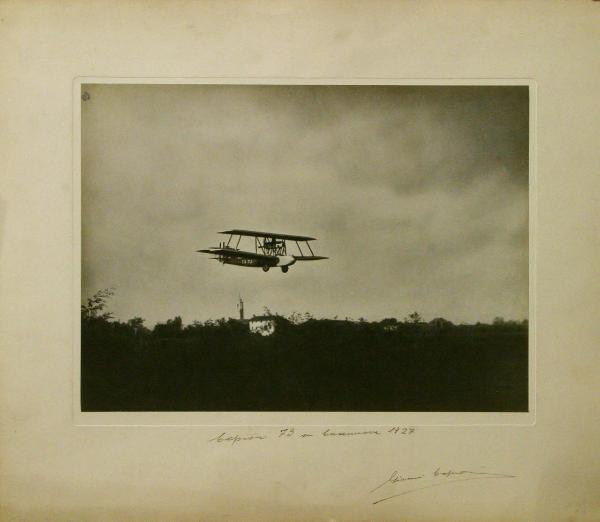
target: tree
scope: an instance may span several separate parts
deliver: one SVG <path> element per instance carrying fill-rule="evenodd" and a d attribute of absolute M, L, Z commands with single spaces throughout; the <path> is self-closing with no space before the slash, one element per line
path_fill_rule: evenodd
<path fill-rule="evenodd" d="M 429 323 L 430 326 L 441 329 L 445 329 L 454 326 L 452 322 L 443 318 L 439 317 L 431 320 Z"/>
<path fill-rule="evenodd" d="M 408 322 L 415 324 L 422 322 L 422 318 L 420 314 L 419 313 L 415 311 L 408 316 L 407 321 Z"/>
<path fill-rule="evenodd" d="M 90 298 L 87 299 L 87 303 L 81 305 L 81 315 L 82 321 L 97 319 L 101 319 L 107 321 L 113 318 L 112 312 L 106 312 L 102 313 L 106 306 L 108 299 L 114 295 L 114 288 L 107 288 L 99 291 Z"/>
<path fill-rule="evenodd" d="M 128 326 L 129 326 L 136 329 L 143 328 L 145 320 L 143 318 L 139 317 L 135 317 L 133 318 L 128 320 L 127 322 Z"/>
<path fill-rule="evenodd" d="M 182 330 L 182 319 L 180 316 L 176 316 L 175 318 L 171 320 L 171 319 L 167 320 L 167 321 L 166 325 L 174 330 L 178 332 Z"/>
<path fill-rule="evenodd" d="M 297 325 L 303 322 L 303 318 L 302 314 L 296 311 L 294 311 L 287 318 L 292 324 Z"/>
<path fill-rule="evenodd" d="M 145 334 L 149 333 L 149 329 L 147 329 L 144 325 L 145 320 L 140 317 L 135 317 L 128 320 L 127 324 L 133 331 L 136 336 L 138 335 Z"/>
<path fill-rule="evenodd" d="M 183 329 L 182 320 L 180 316 L 176 316 L 174 319 L 170 319 L 165 323 L 157 323 L 154 328 L 153 333 L 157 335 L 167 337 L 176 336 L 181 333 Z"/>

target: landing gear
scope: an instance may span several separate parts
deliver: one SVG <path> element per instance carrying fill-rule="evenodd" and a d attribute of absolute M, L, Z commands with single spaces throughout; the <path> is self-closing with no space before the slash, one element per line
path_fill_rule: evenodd
<path fill-rule="evenodd" d="M 282 266 L 281 269 L 283 273 L 287 273 L 289 268 L 288 266 Z"/>
<path fill-rule="evenodd" d="M 262 269 L 264 272 L 268 272 L 270 267 L 268 265 L 264 265 L 263 267 L 262 265 Z"/>

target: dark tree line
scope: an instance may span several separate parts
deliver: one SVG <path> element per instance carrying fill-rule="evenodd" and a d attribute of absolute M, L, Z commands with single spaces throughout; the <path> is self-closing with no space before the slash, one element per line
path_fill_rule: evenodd
<path fill-rule="evenodd" d="M 278 319 L 275 334 L 265 337 L 250 333 L 247 324 L 234 320 L 197 322 L 184 326 L 180 316 L 147 329 L 140 317 L 124 322 L 115 321 L 105 308 L 112 291 L 102 291 L 82 305 L 82 410 L 90 411 L 527 411 L 528 368 L 527 328 L 525 323 L 498 321 L 491 325 L 455 325 L 441 318 L 425 323 L 420 320 L 398 321 L 392 318 L 377 322 L 311 318 L 310 314 Z"/>

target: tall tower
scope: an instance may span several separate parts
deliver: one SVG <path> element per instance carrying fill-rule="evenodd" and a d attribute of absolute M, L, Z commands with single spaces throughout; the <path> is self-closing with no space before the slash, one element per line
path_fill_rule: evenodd
<path fill-rule="evenodd" d="M 239 311 L 240 319 L 240 320 L 244 320 L 244 303 L 240 295 L 239 300 L 239 302 L 237 306 Z"/>

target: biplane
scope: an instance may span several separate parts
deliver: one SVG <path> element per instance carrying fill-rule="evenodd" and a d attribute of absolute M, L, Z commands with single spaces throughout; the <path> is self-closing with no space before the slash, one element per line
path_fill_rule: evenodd
<path fill-rule="evenodd" d="M 327 259 L 327 257 L 315 255 L 309 242 L 317 239 L 312 237 L 268 232 L 235 229 L 219 232 L 230 236 L 227 242 L 221 242 L 219 246 L 196 251 L 202 253 L 213 254 L 212 258 L 222 263 L 247 267 L 259 267 L 266 272 L 273 267 L 280 267 L 283 273 L 287 273 L 290 266 L 299 261 L 313 261 Z M 242 237 L 254 237 L 254 251 L 248 250 L 241 250 L 239 247 Z M 299 253 L 294 255 L 288 252 L 288 242 L 294 242 Z M 306 256 L 299 243 L 305 243 L 306 253 L 311 252 Z M 235 248 L 232 242 L 237 236 Z"/>

